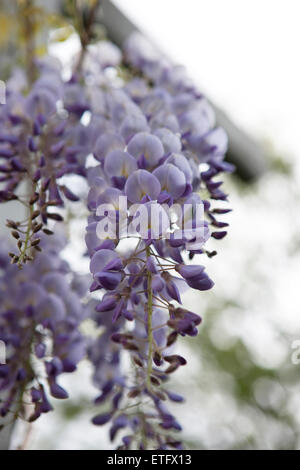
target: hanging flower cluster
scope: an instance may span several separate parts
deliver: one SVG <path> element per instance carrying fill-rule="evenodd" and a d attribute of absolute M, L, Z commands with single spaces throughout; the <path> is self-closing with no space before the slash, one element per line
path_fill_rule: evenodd
<path fill-rule="evenodd" d="M 28 216 L 22 221 L 8 220 L 7 224 L 18 246 L 10 251 L 11 265 L 5 252 L 0 251 L 0 339 L 7 345 L 7 364 L 0 367 L 1 416 L 11 413 L 14 420 L 20 415 L 25 391 L 33 407 L 29 420 L 34 420 L 52 408 L 47 395 L 63 399 L 69 395 L 56 381 L 61 373 L 74 371 L 86 350 L 94 371 L 93 380 L 100 392 L 94 403 L 99 410 L 92 420 L 95 425 L 110 423 L 110 438 L 121 437 L 120 449 L 156 449 L 183 448 L 177 433 L 182 428 L 168 408 L 167 401 L 182 402 L 184 398 L 173 391 L 168 382 L 169 376 L 187 362 L 174 347 L 179 336 L 197 336 L 201 317 L 182 306 L 182 295 L 191 288 L 204 292 L 214 286 L 203 264 L 189 264 L 195 255 L 215 256 L 205 248 L 209 238 L 221 239 L 225 236 L 227 223 L 218 220 L 218 215 L 230 211 L 223 206 L 213 207 L 212 201 L 226 201 L 227 196 L 221 189 L 222 182 L 217 176 L 234 168 L 224 160 L 228 140 L 223 129 L 216 127 L 213 109 L 187 77 L 184 69 L 173 65 L 137 34 L 130 36 L 122 51 L 106 40 L 90 47 L 87 36 L 91 36 L 96 3 L 86 17 L 88 35 L 81 34 L 82 51 L 70 79 L 65 81 L 59 64 L 51 58 L 35 61 L 37 79 L 16 70 L 7 84 L 7 103 L 0 110 L 0 203 L 16 200 L 25 205 Z M 79 201 L 78 189 L 68 182 L 67 175 L 79 175 L 88 182 L 89 192 L 84 200 L 89 213 L 85 237 L 91 272 L 90 302 L 83 304 L 87 289 L 60 256 L 63 243 L 60 236 L 54 235 L 49 221 L 63 222 L 63 208 L 68 201 Z M 96 339 L 86 341 L 80 331 L 80 323 L 87 316 L 91 317 L 99 328 Z"/>
<path fill-rule="evenodd" d="M 88 222 L 86 240 L 88 251 L 91 258 L 90 269 L 93 276 L 91 291 L 101 291 L 103 295 L 96 308 L 95 320 L 105 330 L 90 349 L 90 357 L 95 366 L 94 382 L 102 391 L 95 404 L 106 403 L 106 412 L 96 415 L 92 421 L 98 426 L 111 421 L 110 435 L 112 440 L 119 430 L 127 428 L 120 448 L 181 448 L 181 443 L 171 432 L 182 429 L 176 419 L 168 410 L 165 403 L 167 399 L 180 403 L 184 398 L 170 390 L 167 384 L 168 375 L 187 363 L 173 348 L 179 335 L 195 336 L 202 318 L 182 307 L 181 294 L 191 288 L 203 291 L 214 286 L 203 265 L 186 265 L 187 253 L 191 259 L 196 254 L 215 255 L 203 248 L 210 236 L 220 240 L 227 232 L 218 230 L 228 225 L 216 220 L 216 214 L 228 213 L 228 209 L 212 209 L 208 198 L 225 201 L 227 196 L 220 188 L 222 181 L 215 181 L 214 177 L 224 171 L 232 171 L 233 167 L 224 161 L 227 139 L 224 130 L 214 127 L 214 113 L 205 98 L 196 91 L 182 68 L 174 67 L 147 45 L 142 37 L 133 35 L 125 46 L 125 67 L 134 75 L 121 89 L 106 83 L 102 88 L 102 128 L 92 152 L 99 165 L 88 169 L 89 192 L 88 205 L 91 212 Z M 130 354 L 132 372 L 125 375 L 121 366 L 122 350 Z M 100 350 L 106 350 L 108 354 L 102 355 Z"/>
<path fill-rule="evenodd" d="M 160 129 L 165 127 L 175 133 L 179 133 L 181 140 L 181 149 L 187 158 L 194 171 L 193 187 L 202 190 L 206 189 L 208 193 L 207 198 L 214 200 L 227 201 L 227 195 L 220 189 L 223 181 L 215 181 L 215 177 L 221 173 L 234 171 L 234 165 L 223 160 L 228 147 L 228 136 L 222 127 L 216 127 L 215 113 L 203 95 L 195 87 L 187 75 L 184 66 L 171 66 L 169 62 L 155 50 L 149 42 L 138 33 L 131 35 L 125 46 L 125 59 L 128 65 L 135 69 L 148 79 L 148 83 L 155 83 L 151 94 L 142 107 L 146 116 L 150 121 L 150 125 L 161 138 L 166 135 L 166 131 Z M 217 229 L 211 232 L 211 236 L 216 239 L 222 239 L 228 233 L 223 229 L 229 225 L 216 219 L 219 214 L 226 214 L 230 209 L 215 208 L 211 210 L 207 200 L 205 210 L 212 226 Z M 139 102 L 141 95 L 140 88 L 144 86 L 144 81 L 137 77 L 130 85 L 131 96 L 135 101 Z"/>
<path fill-rule="evenodd" d="M 85 161 L 93 143 L 92 124 L 88 128 L 81 123 L 81 117 L 88 107 L 83 88 L 72 80 L 64 84 L 61 75 L 61 67 L 56 61 L 49 58 L 37 63 L 39 75 L 36 81 L 30 86 L 25 77 L 18 69 L 7 83 L 7 104 L 0 107 L 0 182 L 4 188 L 0 190 L 0 203 L 15 200 L 27 206 L 29 215 L 25 221 L 8 220 L 7 225 L 13 230 L 12 234 L 17 239 L 18 253 L 12 252 L 11 257 L 20 266 L 29 260 L 28 252 L 33 245 L 39 250 L 39 242 L 34 235 L 42 230 L 47 234 L 51 233 L 47 227 L 48 220 L 63 221 L 63 216 L 52 209 L 63 207 L 65 198 L 72 201 L 78 201 L 78 196 L 65 184 L 63 176 L 72 174 L 85 176 Z"/>
<path fill-rule="evenodd" d="M 67 263 L 61 259 L 60 252 L 67 241 L 61 236 L 48 237 L 44 235 L 41 240 L 42 251 L 33 261 L 21 270 L 15 265 L 10 264 L 3 238 L 1 242 L 0 263 L 0 340 L 6 344 L 6 365 L 0 366 L 0 388 L 1 394 L 0 413 L 2 417 L 9 415 L 13 420 L 23 414 L 24 402 L 31 403 L 29 421 L 33 421 L 43 414 L 53 409 L 47 395 L 60 399 L 66 399 L 69 393 L 57 383 L 60 374 L 74 371 L 78 363 L 85 355 L 86 341 L 78 328 L 88 312 L 88 307 L 82 303 L 81 298 L 86 291 L 86 280 L 72 273 Z"/>

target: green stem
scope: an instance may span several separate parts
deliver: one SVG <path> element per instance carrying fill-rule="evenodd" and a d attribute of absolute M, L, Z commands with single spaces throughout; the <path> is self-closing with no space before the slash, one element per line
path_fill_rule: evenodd
<path fill-rule="evenodd" d="M 150 270 L 148 270 L 147 275 L 147 280 L 148 312 L 148 317 L 147 321 L 148 333 L 148 354 L 147 377 L 147 387 L 150 391 L 151 385 L 152 363 L 153 341 L 152 317 L 153 302 L 152 289 L 152 274 Z M 146 252 L 147 258 L 150 257 L 150 247 L 146 247 Z"/>
<path fill-rule="evenodd" d="M 20 251 L 20 255 L 18 261 L 18 266 L 21 267 L 24 261 L 27 254 L 27 250 L 29 249 L 29 243 L 31 239 L 32 231 L 32 218 L 34 210 L 33 204 L 32 206 L 30 203 L 29 207 L 29 211 L 27 229 L 26 231 L 24 243 L 21 250 Z M 33 187 L 33 195 L 35 192 L 36 188 L 36 184 L 34 184 Z"/>

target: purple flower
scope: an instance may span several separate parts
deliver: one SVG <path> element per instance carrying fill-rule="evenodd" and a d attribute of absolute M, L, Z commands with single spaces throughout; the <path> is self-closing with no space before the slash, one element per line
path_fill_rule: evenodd
<path fill-rule="evenodd" d="M 154 131 L 154 135 L 158 137 L 163 145 L 164 149 L 164 155 L 168 155 L 172 153 L 177 153 L 181 151 L 182 147 L 181 141 L 178 135 L 169 130 L 168 128 L 160 127 L 161 128 L 158 128 Z"/>
<path fill-rule="evenodd" d="M 196 327 L 201 323 L 201 317 L 193 313 L 182 308 L 173 309 L 173 307 L 170 312 L 170 318 L 171 318 L 168 322 L 168 324 L 175 332 L 180 334 L 184 336 L 184 335 L 195 336 L 198 332 Z"/>
<path fill-rule="evenodd" d="M 120 135 L 112 133 L 108 133 L 100 136 L 96 141 L 94 146 L 93 153 L 96 159 L 102 162 L 106 156 L 111 152 L 115 150 L 124 150 L 125 147 L 125 143 L 123 139 Z"/>
<path fill-rule="evenodd" d="M 129 177 L 125 185 L 125 193 L 131 203 L 140 202 L 145 196 L 152 200 L 156 200 L 159 195 L 161 190 L 161 186 L 159 180 L 151 173 L 145 170 L 140 169 L 132 173 Z"/>
<path fill-rule="evenodd" d="M 178 335 L 196 336 L 201 319 L 198 315 L 175 305 L 189 289 L 208 290 L 214 285 L 206 273 L 202 258 L 213 255 L 204 246 L 211 235 L 212 243 L 226 236 L 227 223 L 220 219 L 226 209 L 215 207 L 215 201 L 227 201 L 220 174 L 232 171 L 232 166 L 223 159 L 228 145 L 225 131 L 215 127 L 215 117 L 212 107 L 192 83 L 182 66 L 173 65 L 139 34 L 134 34 L 126 42 L 123 51 L 106 41 L 85 48 L 83 60 L 68 81 L 63 80 L 61 67 L 51 59 L 36 60 L 36 81 L 27 84 L 25 74 L 15 71 L 7 84 L 7 104 L 0 109 L 0 203 L 19 199 L 21 186 L 26 178 L 27 198 L 30 215 L 25 222 L 7 221 L 17 248 L 10 253 L 12 265 L 0 249 L 0 338 L 9 345 L 9 367 L 0 368 L 0 388 L 5 396 L 0 406 L 0 415 L 6 415 L 19 396 L 19 390 L 29 389 L 33 408 L 30 422 L 53 408 L 46 394 L 65 400 L 69 393 L 58 384 L 60 374 L 73 372 L 87 351 L 93 367 L 93 382 L 100 392 L 94 403 L 104 407 L 93 419 L 95 425 L 110 423 L 109 435 L 113 441 L 121 430 L 125 430 L 120 449 L 145 448 L 145 440 L 158 449 L 182 449 L 182 443 L 172 435 L 182 428 L 165 404 L 167 400 L 181 402 L 183 397 L 168 389 L 168 377 L 187 361 L 175 351 Z M 65 244 L 61 237 L 45 235 L 52 233 L 52 221 L 63 222 L 64 208 L 75 202 L 80 212 L 80 199 L 87 202 L 89 213 L 85 237 L 90 264 L 91 279 L 81 280 L 59 256 Z M 86 341 L 79 326 L 84 318 L 90 318 L 100 333 Z M 135 373 L 127 374 L 125 355 L 129 356 Z M 200 264 L 189 265 L 184 259 L 202 256 Z M 114 222 L 115 231 L 104 230 L 104 223 Z M 147 401 L 146 412 L 134 404 Z M 118 69 L 126 72 L 126 80 L 120 80 Z M 87 181 L 89 193 L 84 184 L 79 183 L 78 177 Z M 90 301 L 86 298 L 90 280 Z M 200 196 L 204 191 L 207 195 L 204 201 Z M 45 370 L 43 375 L 36 363 Z M 21 272 L 15 265 L 24 266 Z"/>
<path fill-rule="evenodd" d="M 120 259 L 116 253 L 112 250 L 106 249 L 102 249 L 98 251 L 97 251 L 93 256 L 90 263 L 90 269 L 93 274 L 109 270 L 109 266 L 111 262 L 119 261 Z M 119 263 L 118 268 L 120 269 L 121 265 Z"/>
<path fill-rule="evenodd" d="M 145 132 L 140 132 L 135 135 L 130 141 L 127 148 L 129 153 L 137 159 L 140 167 L 143 168 L 153 167 L 157 164 L 164 154 L 164 149 L 162 144 L 159 138 L 155 136 Z"/>
<path fill-rule="evenodd" d="M 85 355 L 86 342 L 78 328 L 85 315 L 85 310 L 90 309 L 89 305 L 85 306 L 81 303 L 82 285 L 78 278 L 74 284 L 75 277 L 66 262 L 60 258 L 60 251 L 66 242 L 57 236 L 53 239 L 40 235 L 43 249 L 30 264 L 25 265 L 21 271 L 14 265 L 10 265 L 8 256 L 2 256 L 2 251 L 8 242 L 2 241 L 0 259 L 3 259 L 0 272 L 0 340 L 4 340 L 9 348 L 9 354 L 7 359 L 11 368 L 18 372 L 0 376 L 0 387 L 5 395 L 9 396 L 13 407 L 15 401 L 23 400 L 19 390 L 30 390 L 34 411 L 28 420 L 33 421 L 42 414 L 52 410 L 52 406 L 48 400 L 44 384 L 48 382 L 50 393 L 53 397 L 60 399 L 66 399 L 68 394 L 57 382 L 58 376 L 64 372 L 71 372 L 75 370 L 78 363 Z M 6 413 L 4 405 L 0 403 L 0 412 Z M 9 301 L 9 311 L 6 309 Z M 32 383 L 39 383 L 38 387 Z M 45 372 L 41 373 L 44 367 Z"/>
<path fill-rule="evenodd" d="M 153 174 L 159 181 L 161 185 L 161 190 L 167 192 L 172 198 L 176 199 L 180 197 L 184 193 L 186 186 L 186 179 L 184 173 L 180 170 L 174 165 L 170 163 L 166 163 L 160 166 L 155 170 L 154 170 Z"/>
<path fill-rule="evenodd" d="M 104 164 L 104 170 L 107 175 L 111 178 L 114 185 L 120 189 L 124 189 L 123 188 L 127 179 L 130 174 L 137 170 L 137 164 L 135 159 L 130 155 L 126 152 L 119 150 L 112 151 L 106 156 Z"/>

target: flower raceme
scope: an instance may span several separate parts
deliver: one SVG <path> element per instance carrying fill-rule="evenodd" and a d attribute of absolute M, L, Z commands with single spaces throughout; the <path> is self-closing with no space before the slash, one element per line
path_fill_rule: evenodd
<path fill-rule="evenodd" d="M 172 390 L 168 378 L 187 362 L 175 349 L 178 336 L 196 336 L 202 318 L 182 306 L 182 295 L 190 289 L 205 291 L 214 287 L 203 264 L 189 264 L 195 256 L 214 256 L 217 252 L 207 250 L 206 245 L 210 238 L 223 239 L 228 224 L 217 218 L 230 210 L 223 206 L 227 196 L 221 189 L 222 182 L 217 176 L 234 168 L 224 161 L 228 138 L 221 128 L 216 127 L 213 109 L 187 77 L 184 69 L 171 64 L 138 35 L 133 34 L 122 51 L 107 42 L 98 48 L 87 48 L 80 73 L 75 71 L 67 82 L 63 80 L 61 68 L 50 58 L 37 61 L 38 78 L 32 85 L 13 76 L 7 85 L 7 104 L 0 109 L 0 203 L 15 199 L 26 205 L 29 214 L 25 221 L 7 221 L 19 251 L 10 253 L 12 266 L 1 256 L 0 298 L 0 339 L 10 345 L 7 365 L 0 367 L 0 389 L 5 391 L 7 397 L 0 407 L 2 415 L 8 414 L 22 391 L 29 390 L 34 409 L 30 421 L 53 408 L 46 395 L 64 399 L 68 393 L 57 383 L 60 373 L 74 371 L 85 350 L 93 368 L 93 381 L 100 392 L 94 403 L 98 410 L 93 420 L 94 425 L 108 425 L 111 441 L 121 434 L 121 449 L 158 449 L 183 448 L 177 434 L 181 426 L 167 407 L 167 401 L 182 402 L 183 398 Z M 83 199 L 89 210 L 85 238 L 91 274 L 90 297 L 94 297 L 86 306 L 80 299 L 85 293 L 79 282 L 68 282 L 74 275 L 59 255 L 59 238 L 51 242 L 48 220 L 63 221 L 63 216 L 56 209 L 78 201 L 80 194 L 68 181 L 68 175 L 78 175 L 88 181 L 89 193 Z M 100 330 L 96 338 L 85 341 L 79 329 L 80 322 L 88 314 Z M 46 376 L 43 381 L 35 367 L 36 360 L 43 364 Z M 28 195 L 22 196 L 20 189 L 25 181 Z M 223 203 L 222 207 L 213 207 L 216 200 Z"/>
<path fill-rule="evenodd" d="M 146 55 L 143 39 L 134 35 L 125 46 L 126 67 L 141 76 L 129 80 L 122 89 L 107 85 L 105 92 L 106 106 L 103 115 L 105 132 L 99 135 L 93 150 L 93 155 L 99 164 L 88 169 L 87 176 L 90 187 L 88 206 L 90 210 L 86 235 L 86 243 L 91 260 L 90 269 L 93 276 L 91 291 L 102 296 L 96 308 L 95 320 L 105 331 L 91 348 L 90 356 L 95 366 L 94 380 L 102 392 L 96 400 L 104 409 L 92 419 L 96 426 L 111 422 L 110 437 L 114 439 L 119 430 L 123 430 L 122 448 L 181 448 L 182 443 L 173 435 L 182 428 L 166 407 L 166 400 L 179 402 L 184 399 L 171 390 L 167 384 L 169 375 L 186 364 L 186 360 L 174 352 L 177 336 L 196 336 L 202 317 L 181 307 L 183 293 L 191 288 L 203 291 L 211 289 L 213 284 L 203 265 L 189 265 L 184 262 L 187 253 L 191 260 L 196 254 L 214 256 L 205 249 L 205 244 L 211 236 L 217 239 L 225 236 L 217 229 L 228 225 L 217 221 L 216 215 L 227 210 L 212 208 L 209 199 L 226 201 L 227 195 L 220 190 L 222 182 L 212 179 L 223 171 L 232 171 L 232 167 L 223 161 L 226 148 L 226 137 L 222 129 L 214 129 L 214 114 L 206 100 L 197 91 L 183 73 L 156 54 Z M 111 352 L 107 359 L 94 353 L 100 340 L 108 344 Z M 121 360 L 126 351 L 131 358 L 132 373 L 121 372 Z"/>
<path fill-rule="evenodd" d="M 6 344 L 7 356 L 6 365 L 0 367 L 0 388 L 1 392 L 0 415 L 4 417 L 8 415 L 15 419 L 20 416 L 24 416 L 24 402 L 27 403 L 27 418 L 31 421 L 36 420 L 40 415 L 53 409 L 47 394 L 58 399 L 66 399 L 69 393 L 57 383 L 60 374 L 74 372 L 78 363 L 85 355 L 86 341 L 79 329 L 80 324 L 88 312 L 89 305 L 84 306 L 80 299 L 86 288 L 86 279 L 78 277 L 71 272 L 67 263 L 60 258 L 60 251 L 66 243 L 65 239 L 56 235 L 53 239 L 44 235 L 41 241 L 42 251 L 32 263 L 28 264 L 21 270 L 15 265 L 11 265 L 4 249 L 4 239 L 1 240 L 0 263 L 0 339 Z"/>
<path fill-rule="evenodd" d="M 76 96 L 84 96 L 84 89 L 72 80 L 66 83 L 61 78 L 62 71 L 59 63 L 49 58 L 38 61 L 37 66 L 40 75 L 30 88 L 25 75 L 18 70 L 12 76 L 7 85 L 7 97 L 6 104 L 0 107 L 1 130 L 0 135 L 0 186 L 0 204 L 14 199 L 27 207 L 28 218 L 23 222 L 9 220 L 6 225 L 13 230 L 13 235 L 17 240 L 18 254 L 12 252 L 11 257 L 20 267 L 30 259 L 29 252 L 32 246 L 39 252 L 40 246 L 35 234 L 42 231 L 50 233 L 46 223 L 50 221 L 63 221 L 62 215 L 54 209 L 64 207 L 65 201 L 78 201 L 79 197 L 70 188 L 66 181 L 66 176 L 73 175 L 85 176 L 85 163 L 96 135 L 92 122 L 88 127 L 82 124 L 81 117 L 88 108 L 87 102 L 82 98 L 79 104 Z M 24 187 L 27 193 L 25 197 L 21 194 Z"/>

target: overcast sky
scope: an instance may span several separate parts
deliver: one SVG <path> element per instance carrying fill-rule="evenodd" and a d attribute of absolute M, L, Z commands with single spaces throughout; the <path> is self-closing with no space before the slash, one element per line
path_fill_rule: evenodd
<path fill-rule="evenodd" d="M 299 20 L 300 16 L 300 0 L 150 0 L 113 0 L 150 37 L 177 62 L 183 63 L 202 88 L 218 105 L 223 106 L 238 123 L 258 134 L 272 138 L 278 149 L 285 150 L 300 155 L 299 125 L 300 89 L 300 67 L 299 56 L 300 34 Z"/>

